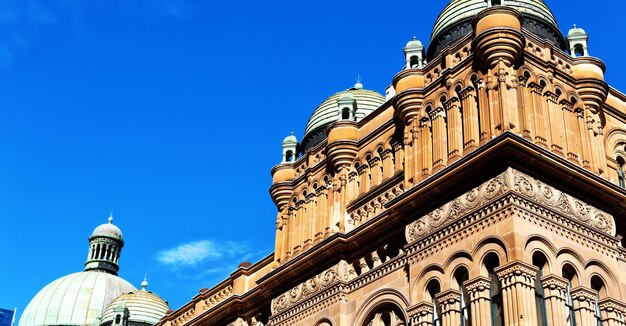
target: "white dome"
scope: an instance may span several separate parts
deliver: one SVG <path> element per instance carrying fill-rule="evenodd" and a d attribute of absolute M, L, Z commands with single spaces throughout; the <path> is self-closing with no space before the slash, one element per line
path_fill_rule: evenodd
<path fill-rule="evenodd" d="M 67 275 L 56 280 L 44 287 L 31 301 L 26 308 L 19 322 L 19 326 L 69 325 L 90 325 L 98 319 L 106 307 L 117 297 L 123 293 L 137 290 L 129 282 L 117 276 L 108 273 L 95 271 L 85 271 Z"/>
<path fill-rule="evenodd" d="M 112 224 L 112 217 L 109 218 L 109 223 L 100 225 L 94 229 L 90 238 L 97 237 L 109 237 L 117 239 L 121 241 L 123 241 L 122 232 L 116 225 Z"/>
<path fill-rule="evenodd" d="M 167 303 L 161 298 L 152 292 L 144 290 L 140 290 L 122 294 L 110 303 L 103 314 L 101 324 L 111 324 L 115 317 L 114 308 L 119 304 L 124 303 L 129 312 L 129 321 L 134 324 L 139 323 L 153 325 L 163 318 L 170 309 Z"/>

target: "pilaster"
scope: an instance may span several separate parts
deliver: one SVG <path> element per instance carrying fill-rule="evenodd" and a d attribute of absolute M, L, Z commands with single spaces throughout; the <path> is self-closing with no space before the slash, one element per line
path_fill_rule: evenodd
<path fill-rule="evenodd" d="M 440 313 L 441 325 L 448 326 L 457 325 L 460 323 L 461 305 L 461 300 L 462 294 L 459 290 L 451 289 L 440 293 L 435 297 L 439 305 L 440 309 Z"/>
<path fill-rule="evenodd" d="M 471 325 L 491 325 L 491 303 L 490 292 L 491 284 L 490 279 L 482 276 L 478 277 L 467 281 L 463 284 L 469 295 L 469 300 L 471 315 Z"/>
<path fill-rule="evenodd" d="M 537 267 L 521 261 L 514 261 L 505 265 L 498 267 L 495 271 L 500 281 L 502 290 L 503 310 L 504 318 L 506 326 L 520 325 L 537 326 L 537 320 L 535 296 L 535 284 L 538 271 Z"/>
<path fill-rule="evenodd" d="M 571 290 L 571 293 L 577 325 L 578 326 L 596 326 L 597 324 L 595 317 L 595 306 L 598 293 L 594 290 L 580 286 Z"/>
<path fill-rule="evenodd" d="M 566 312 L 564 308 L 566 303 L 567 289 L 568 283 L 566 279 L 553 274 L 545 276 L 541 279 L 544 290 L 544 294 L 546 305 L 546 309 L 548 325 L 559 326 L 566 326 Z"/>
<path fill-rule="evenodd" d="M 601 313 L 603 325 L 610 326 L 622 326 L 626 325 L 626 304 L 622 302 L 612 298 L 606 298 L 599 301 L 599 306 Z"/>

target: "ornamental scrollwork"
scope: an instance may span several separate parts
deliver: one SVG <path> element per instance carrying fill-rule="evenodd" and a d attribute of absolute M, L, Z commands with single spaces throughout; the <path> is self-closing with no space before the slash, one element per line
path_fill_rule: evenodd
<path fill-rule="evenodd" d="M 272 314 L 276 314 L 282 312 L 299 303 L 325 290 L 340 282 L 347 282 L 354 278 L 353 273 L 350 273 L 350 268 L 348 263 L 344 261 L 340 261 L 339 263 L 308 280 L 292 288 L 285 293 L 272 300 L 271 306 Z"/>
<path fill-rule="evenodd" d="M 414 242 L 441 227 L 468 214 L 472 210 L 483 205 L 494 201 L 506 194 L 513 194 L 541 205 L 566 216 L 584 225 L 591 227 L 596 230 L 611 235 L 615 235 L 615 222 L 612 216 L 561 191 L 525 174 L 513 169 L 509 169 L 477 187 L 409 224 L 404 231 L 408 243 Z"/>

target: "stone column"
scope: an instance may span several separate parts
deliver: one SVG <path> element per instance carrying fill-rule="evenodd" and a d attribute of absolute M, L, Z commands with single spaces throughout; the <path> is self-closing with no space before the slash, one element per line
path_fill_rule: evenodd
<path fill-rule="evenodd" d="M 421 151 L 422 155 L 421 162 L 421 180 L 427 177 L 432 173 L 433 155 L 433 146 L 432 135 L 430 125 L 430 121 L 431 120 L 424 116 L 420 122 L 420 129 L 419 138 L 421 138 Z"/>
<path fill-rule="evenodd" d="M 432 121 L 433 147 L 433 173 L 438 171 L 442 169 L 446 166 L 447 160 L 447 137 L 445 111 L 442 107 L 434 109 L 429 113 Z"/>
<path fill-rule="evenodd" d="M 553 326 L 567 326 L 566 319 L 566 301 L 568 281 L 561 277 L 552 274 L 543 277 L 541 280 L 544 290 L 544 295 L 546 303 L 546 309 L 548 325 Z"/>
<path fill-rule="evenodd" d="M 535 284 L 538 271 L 537 267 L 521 261 L 514 261 L 505 265 L 495 269 L 496 274 L 499 278 L 502 290 L 503 312 L 505 322 L 505 326 L 522 325 L 533 326 L 537 326 L 537 318 L 535 296 Z"/>
<path fill-rule="evenodd" d="M 463 284 L 469 295 L 469 300 L 471 315 L 471 325 L 491 325 L 491 303 L 490 292 L 491 282 L 489 278 L 480 276 L 478 277 L 467 281 Z"/>
<path fill-rule="evenodd" d="M 546 105 L 548 112 L 548 119 L 550 134 L 551 144 L 550 148 L 552 152 L 565 157 L 564 150 L 565 145 L 564 136 L 564 128 L 562 114 L 562 109 L 558 108 L 558 95 L 549 91 L 545 93 L 546 101 Z"/>
<path fill-rule="evenodd" d="M 480 135 L 479 144 L 482 145 L 491 139 L 491 132 L 489 100 L 487 94 L 487 87 L 486 83 L 483 79 L 477 80 L 477 87 L 478 105 L 480 113 L 479 116 Z"/>
<path fill-rule="evenodd" d="M 463 150 L 465 154 L 474 150 L 478 147 L 479 139 L 479 123 L 478 110 L 475 95 L 475 89 L 471 86 L 469 86 L 461 91 L 459 95 L 462 101 L 463 129 Z"/>
<path fill-rule="evenodd" d="M 626 304 L 612 298 L 606 298 L 599 301 L 600 312 L 601 310 L 602 321 L 604 326 L 622 326 L 626 325 Z"/>
<path fill-rule="evenodd" d="M 409 322 L 410 326 L 432 326 L 434 305 L 428 302 L 422 302 L 406 310 L 409 317 Z"/>
<path fill-rule="evenodd" d="M 535 143 L 547 149 L 548 147 L 547 142 L 548 142 L 546 130 L 545 125 L 545 118 L 546 113 L 544 107 L 543 95 L 542 95 L 544 86 L 539 85 L 531 82 L 531 96 L 533 100 L 534 117 L 535 127 Z"/>
<path fill-rule="evenodd" d="M 574 307 L 574 310 L 577 326 L 596 326 L 597 324 L 595 317 L 595 307 L 597 295 L 597 291 L 580 286 L 571 290 L 571 294 Z"/>
<path fill-rule="evenodd" d="M 439 305 L 440 309 L 440 314 L 441 326 L 455 326 L 460 324 L 460 320 L 461 308 L 460 306 L 462 293 L 459 290 L 451 289 L 440 293 L 436 295 L 436 299 Z"/>
<path fill-rule="evenodd" d="M 459 100 L 456 96 L 444 103 L 447 119 L 447 129 L 448 147 L 447 158 L 449 163 L 458 160 L 463 153 L 463 130 L 461 114 L 459 104 Z"/>
<path fill-rule="evenodd" d="M 578 128 L 580 142 L 581 152 L 581 156 L 582 167 L 586 169 L 591 170 L 591 151 L 590 146 L 589 134 L 587 130 L 587 126 L 584 109 L 576 109 L 576 115 L 578 124 Z"/>

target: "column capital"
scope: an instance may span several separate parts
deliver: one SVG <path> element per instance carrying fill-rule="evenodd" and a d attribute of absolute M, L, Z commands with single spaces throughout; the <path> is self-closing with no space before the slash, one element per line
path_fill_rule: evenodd
<path fill-rule="evenodd" d="M 490 293 L 489 293 L 491 286 L 491 281 L 488 277 L 480 276 L 470 280 L 466 281 L 462 284 L 470 295 L 470 301 L 474 301 L 482 298 L 489 299 Z"/>
<path fill-rule="evenodd" d="M 433 316 L 432 316 L 434 309 L 434 304 L 429 302 L 424 301 L 417 304 L 406 309 L 411 325 L 432 325 L 432 320 Z"/>
<path fill-rule="evenodd" d="M 533 288 L 535 287 L 535 282 L 539 269 L 535 266 L 522 261 L 517 260 L 512 262 L 505 265 L 499 267 L 494 270 L 499 279 L 503 287 L 507 287 L 512 286 L 516 284 L 521 283 Z"/>
<path fill-rule="evenodd" d="M 626 304 L 622 302 L 612 298 L 606 298 L 599 301 L 599 306 L 603 323 L 610 325 L 622 325 L 626 324 Z"/>
<path fill-rule="evenodd" d="M 597 297 L 598 293 L 597 291 L 581 286 L 577 286 L 579 287 L 574 288 L 570 291 L 572 299 L 574 302 L 576 309 L 585 309 L 593 311 L 595 308 L 595 301 Z"/>
<path fill-rule="evenodd" d="M 542 285 L 544 289 L 546 299 L 553 298 L 551 297 L 556 297 L 560 299 L 565 300 L 567 292 L 568 281 L 565 278 L 552 274 L 545 276 L 541 278 Z"/>
<path fill-rule="evenodd" d="M 441 292 L 436 295 L 436 300 L 438 304 L 443 305 L 449 305 L 454 304 L 461 301 L 462 293 L 458 290 L 454 289 L 451 289 Z"/>

